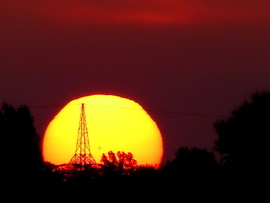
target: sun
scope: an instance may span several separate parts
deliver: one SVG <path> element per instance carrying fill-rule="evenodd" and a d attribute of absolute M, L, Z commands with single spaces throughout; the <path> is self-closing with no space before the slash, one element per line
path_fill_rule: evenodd
<path fill-rule="evenodd" d="M 50 162 L 57 165 L 61 164 L 68 163 L 74 154 L 76 145 L 80 116 L 81 104 L 84 102 L 90 146 L 90 151 L 96 162 L 100 163 L 101 158 L 103 153 L 107 154 L 110 151 L 117 153 L 118 151 L 131 152 L 136 160 L 138 164 L 160 165 L 163 154 L 163 143 L 161 134 L 157 125 L 149 115 L 139 104 L 132 100 L 112 95 L 92 95 L 76 99 L 71 101 L 59 112 L 49 124 L 45 132 L 43 142 L 43 155 L 44 161 Z"/>

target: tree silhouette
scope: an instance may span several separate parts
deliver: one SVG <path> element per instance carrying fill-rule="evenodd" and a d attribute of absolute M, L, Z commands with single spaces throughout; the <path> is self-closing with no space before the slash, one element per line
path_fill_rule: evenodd
<path fill-rule="evenodd" d="M 214 123 L 215 130 L 218 136 L 218 139 L 215 143 L 215 150 L 219 152 L 221 156 L 221 162 L 224 168 L 241 173 L 247 172 L 249 176 L 264 172 L 268 169 L 269 151 L 269 146 L 267 140 L 270 134 L 270 93 L 263 92 L 265 93 L 258 93 L 252 94 L 250 102 L 246 101 L 238 108 L 234 110 L 229 118 L 224 120 L 219 120 Z"/>
<path fill-rule="evenodd" d="M 13 176 L 19 176 L 13 178 L 24 177 L 30 178 L 29 177 L 34 174 L 38 172 L 37 171 L 42 169 L 42 156 L 40 148 L 40 137 L 36 132 L 35 128 L 33 124 L 34 120 L 30 113 L 29 108 L 25 106 L 21 106 L 20 108 L 16 109 L 12 106 L 4 103 L 0 112 L 0 141 L 1 161 L 3 165 L 2 168 L 5 174 L 9 174 Z"/>
<path fill-rule="evenodd" d="M 135 170 L 137 163 L 137 162 L 133 157 L 132 153 L 127 153 L 118 151 L 117 154 L 117 158 L 116 155 L 111 151 L 109 151 L 107 157 L 104 153 L 102 156 L 101 161 L 107 173 L 114 173 L 122 175 L 130 175 Z"/>
<path fill-rule="evenodd" d="M 203 191 L 213 189 L 213 185 L 216 185 L 218 178 L 219 166 L 217 161 L 213 152 L 210 152 L 205 149 L 200 149 L 195 147 L 190 149 L 186 147 L 180 147 L 175 153 L 176 158 L 172 161 L 168 161 L 165 167 L 160 169 L 162 173 L 163 184 L 166 183 L 167 187 L 173 189 L 177 188 L 180 191 L 186 191 L 191 190 L 195 192 L 198 191 Z"/>
<path fill-rule="evenodd" d="M 211 173 L 217 170 L 218 164 L 214 155 L 213 152 L 209 152 L 205 149 L 200 149 L 195 147 L 190 149 L 186 147 L 180 147 L 175 153 L 176 158 L 173 160 L 168 162 L 166 166 L 167 169 L 173 173 L 186 174 L 195 175 L 193 174 L 199 175 L 209 173 Z"/>

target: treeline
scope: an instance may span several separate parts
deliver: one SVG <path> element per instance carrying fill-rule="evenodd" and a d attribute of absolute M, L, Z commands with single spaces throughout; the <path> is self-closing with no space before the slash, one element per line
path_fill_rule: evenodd
<path fill-rule="evenodd" d="M 147 190 L 147 188 L 165 189 L 172 188 L 190 188 L 205 189 L 209 187 L 214 190 L 223 186 L 228 185 L 232 188 L 237 188 L 239 184 L 243 186 L 252 182 L 260 183 L 266 181 L 266 177 L 269 169 L 269 146 L 266 138 L 270 135 L 270 93 L 265 92 L 252 94 L 251 99 L 244 101 L 241 106 L 233 110 L 227 119 L 217 120 L 213 125 L 217 135 L 213 151 L 208 151 L 205 149 L 181 147 L 175 152 L 175 158 L 167 162 L 165 166 L 158 168 L 151 166 L 138 166 L 132 155 L 124 153 L 116 154 L 110 152 L 102 157 L 102 166 L 96 167 L 90 167 L 83 170 L 76 168 L 60 168 L 48 163 L 43 162 L 41 151 L 41 138 L 36 132 L 34 125 L 34 120 L 27 106 L 22 106 L 17 109 L 10 105 L 4 103 L 0 111 L 0 137 L 1 183 L 7 188 L 25 188 L 25 186 L 55 188 L 76 188 L 81 187 L 98 190 L 105 187 L 106 189 L 118 187 L 124 190 L 136 185 L 138 190 Z M 218 153 L 221 158 L 217 160 L 214 152 Z"/>
<path fill-rule="evenodd" d="M 161 167 L 150 165 L 138 165 L 133 157 L 132 153 L 119 152 L 115 153 L 111 151 L 107 155 L 103 154 L 100 164 L 78 167 L 80 166 L 74 166 L 69 164 L 57 166 L 50 163 L 45 163 L 45 167 L 49 176 L 45 179 L 48 181 L 62 183 L 68 186 L 85 184 L 89 186 L 92 185 L 96 187 L 97 185 L 106 183 L 127 184 L 148 184 L 158 186 L 167 182 L 168 185 L 177 182 L 187 183 L 191 181 L 200 181 L 204 179 L 208 181 L 212 180 L 221 174 L 221 167 L 215 157 L 213 152 L 209 152 L 205 149 L 180 147 L 175 154 L 176 158 L 171 161 L 168 161 L 166 165 Z"/>

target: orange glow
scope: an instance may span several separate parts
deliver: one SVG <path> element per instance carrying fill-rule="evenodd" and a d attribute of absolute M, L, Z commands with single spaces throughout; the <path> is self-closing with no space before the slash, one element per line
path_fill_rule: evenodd
<path fill-rule="evenodd" d="M 185 0 L 181 1 L 175 0 L 167 0 L 147 1 L 133 0 L 131 1 L 116 1 L 112 3 L 100 2 L 95 2 L 91 1 L 85 2 L 78 1 L 65 4 L 58 3 L 54 1 L 46 1 L 47 3 L 39 7 L 36 11 L 39 15 L 54 21 L 59 21 L 63 23 L 80 24 L 110 25 L 121 24 L 159 25 L 185 25 L 202 23 L 233 22 L 249 22 L 265 20 L 269 20 L 268 13 L 269 2 L 265 1 L 265 6 L 260 5 L 256 5 L 249 3 L 245 3 L 245 5 L 227 2 L 218 3 L 214 2 L 191 1 Z"/>
<path fill-rule="evenodd" d="M 91 152 L 97 163 L 100 162 L 103 153 L 107 154 L 109 151 L 118 152 L 118 151 L 131 152 L 139 164 L 148 164 L 159 165 L 162 159 L 163 153 L 163 146 L 162 137 L 157 125 L 139 104 L 131 100 L 111 95 L 93 95 L 91 96 L 83 97 L 70 102 L 57 114 L 47 127 L 43 142 L 43 154 L 44 160 L 58 165 L 59 164 L 68 163 L 74 154 L 76 145 L 80 115 L 81 103 L 85 103 L 85 108 L 88 132 L 90 143 Z"/>
<path fill-rule="evenodd" d="M 48 0 L 30 1 L 26 2 L 21 0 L 3 1 L 0 5 L 4 8 L 0 15 L 4 12 L 7 14 L 14 14 L 19 17 L 30 17 L 40 19 L 51 22 L 70 25 L 94 25 L 101 26 L 129 24 L 163 26 L 172 25 L 172 26 L 201 24 L 208 23 L 250 23 L 269 22 L 270 18 L 269 11 L 270 2 L 267 0 L 262 0 L 255 4 L 250 1 L 241 2 L 227 1 L 208 1 L 196 0 L 192 1 L 188 0 L 128 0 L 109 1 L 77 0 L 68 0 L 64 1 L 56 0 Z"/>

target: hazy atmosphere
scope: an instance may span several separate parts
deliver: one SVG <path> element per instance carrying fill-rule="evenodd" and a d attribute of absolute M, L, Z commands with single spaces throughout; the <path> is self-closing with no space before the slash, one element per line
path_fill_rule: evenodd
<path fill-rule="evenodd" d="M 216 120 L 229 116 L 231 111 L 238 106 L 255 91 L 270 91 L 270 55 L 270 17 L 269 12 L 270 2 L 266 0 L 238 0 L 234 1 L 222 0 L 215 1 L 209 0 L 180 1 L 174 0 L 163 1 L 159 0 L 105 1 L 85 0 L 50 1 L 14 0 L 6 1 L 0 0 L 0 82 L 0 102 L 6 102 L 18 107 L 22 104 L 27 105 L 35 119 L 35 126 L 39 135 L 43 136 L 45 129 L 51 120 L 65 104 L 74 99 L 93 94 L 111 94 L 131 99 L 139 103 L 156 122 L 163 136 L 164 148 L 163 163 L 173 158 L 176 150 L 181 146 L 205 148 L 212 151 L 217 136 L 212 125 Z"/>

